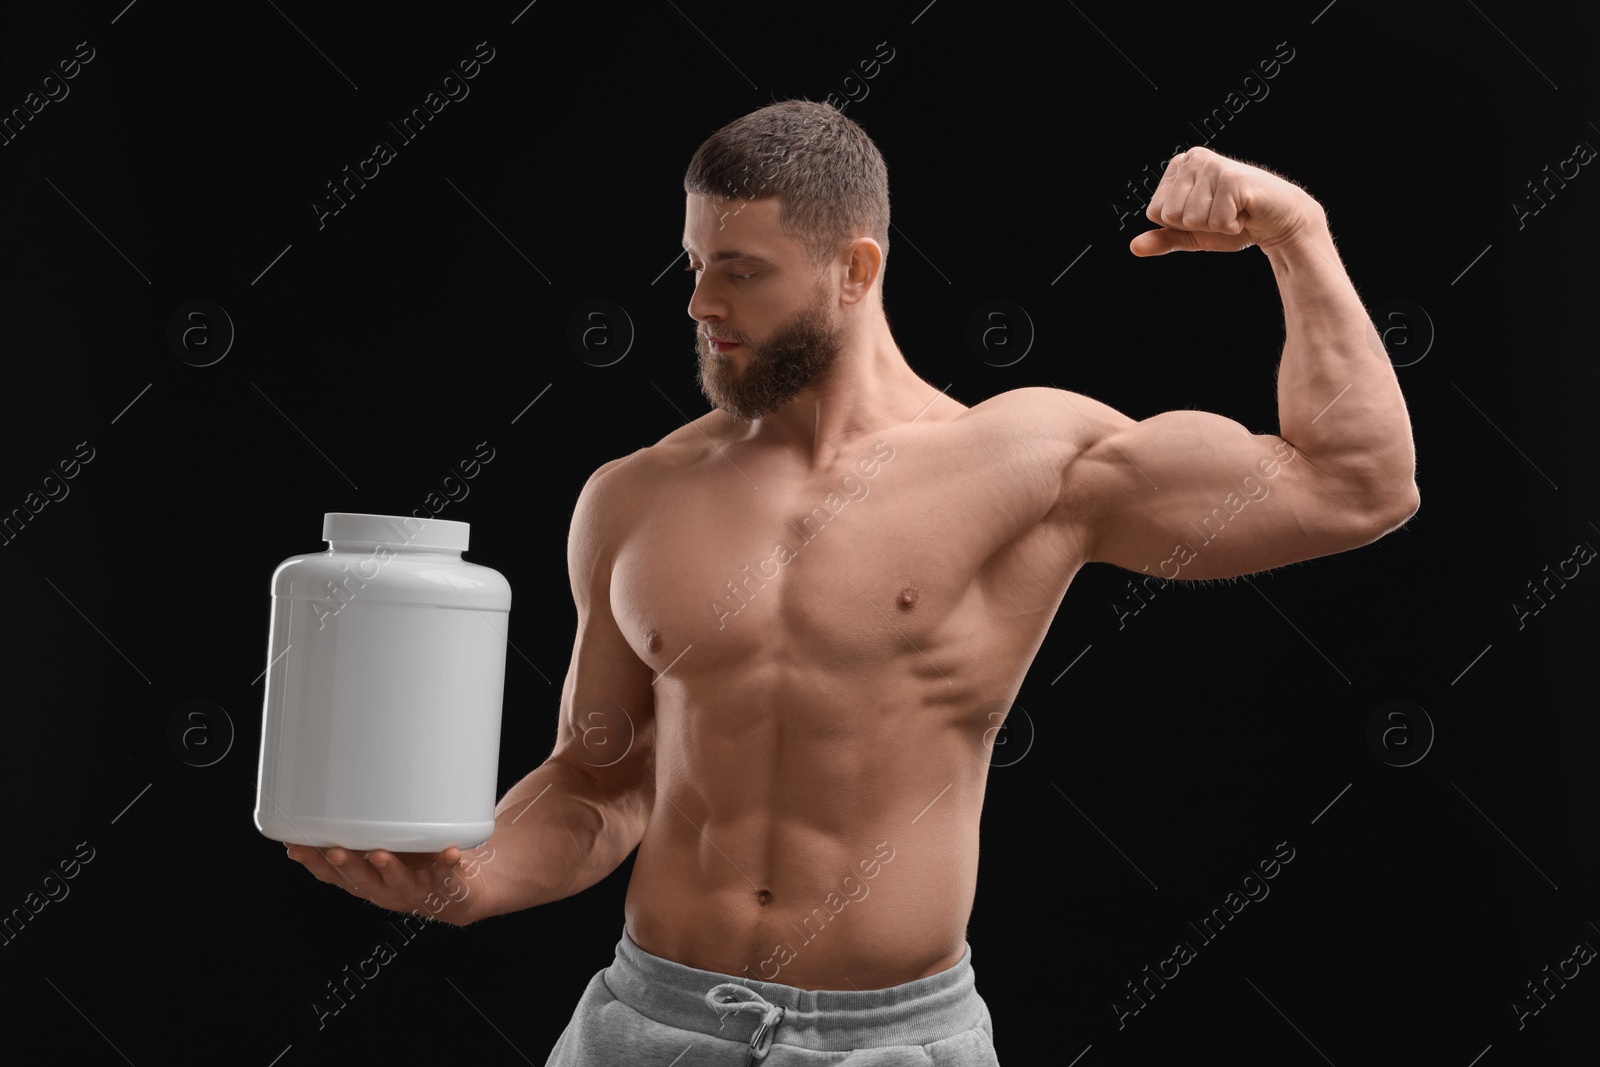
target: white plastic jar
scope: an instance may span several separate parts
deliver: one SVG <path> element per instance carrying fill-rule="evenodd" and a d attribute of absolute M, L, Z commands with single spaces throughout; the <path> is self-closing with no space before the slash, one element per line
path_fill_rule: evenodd
<path fill-rule="evenodd" d="M 271 839 L 320 847 L 426 852 L 482 844 L 493 832 L 510 588 L 499 572 L 461 559 L 471 527 L 463 521 L 328 512 L 322 528 L 328 551 L 287 558 L 275 570 L 255 825 Z"/>

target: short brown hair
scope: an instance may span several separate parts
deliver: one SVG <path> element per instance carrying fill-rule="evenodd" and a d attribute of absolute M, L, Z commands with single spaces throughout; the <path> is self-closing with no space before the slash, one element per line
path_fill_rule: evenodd
<path fill-rule="evenodd" d="M 887 257 L 889 242 L 889 198 L 887 168 L 880 151 L 861 127 L 828 104 L 791 99 L 766 106 L 729 123 L 706 140 L 693 155 L 684 179 L 685 193 L 719 197 L 740 197 L 748 201 L 779 197 L 779 227 L 785 235 L 801 244 L 819 269 L 848 241 L 863 235 L 875 238 Z"/>

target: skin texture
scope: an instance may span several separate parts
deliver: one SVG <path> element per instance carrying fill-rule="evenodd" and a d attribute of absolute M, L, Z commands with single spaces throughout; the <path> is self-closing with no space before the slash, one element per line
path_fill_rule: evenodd
<path fill-rule="evenodd" d="M 937 972 L 959 961 L 976 888 L 979 820 L 990 754 L 999 727 L 1073 577 L 1088 560 L 1185 580 L 1239 575 L 1364 545 L 1401 525 L 1418 507 L 1409 419 L 1388 358 L 1338 259 L 1321 207 L 1294 183 L 1198 147 L 1173 159 L 1147 210 L 1159 228 L 1133 239 L 1134 255 L 1259 247 L 1270 259 L 1284 300 L 1287 337 L 1279 371 L 1279 433 L 1258 435 L 1217 414 L 1180 410 L 1137 422 L 1096 401 L 1061 389 L 1018 389 L 967 408 L 917 377 L 897 349 L 880 306 L 883 254 L 871 237 L 851 240 L 819 274 L 778 226 L 778 201 L 728 202 L 690 194 L 683 236 L 696 282 L 689 306 L 706 394 L 758 419 L 717 410 L 592 474 L 575 508 L 567 558 L 579 623 L 554 753 L 501 800 L 490 861 L 464 880 L 459 849 L 401 864 L 387 854 L 289 848 L 318 877 L 396 911 L 443 900 L 436 917 L 463 924 L 561 898 L 596 883 L 638 847 L 626 903 L 626 929 L 645 950 L 695 967 L 814 989 L 882 988 Z M 820 365 L 820 373 L 784 397 L 785 368 Z M 718 358 L 709 338 L 742 342 Z"/>

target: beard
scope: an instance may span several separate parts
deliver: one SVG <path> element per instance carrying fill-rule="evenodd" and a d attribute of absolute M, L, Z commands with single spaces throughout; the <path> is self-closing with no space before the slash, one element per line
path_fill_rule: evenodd
<path fill-rule="evenodd" d="M 721 331 L 716 336 L 737 342 L 746 349 L 746 365 L 741 375 L 730 358 L 713 352 L 701 326 L 696 328 L 696 348 L 699 355 L 698 380 L 702 392 L 714 406 L 739 419 L 753 421 L 780 409 L 828 368 L 840 353 L 842 330 L 831 325 L 826 304 L 820 296 L 817 302 L 794 315 L 759 345 L 738 334 Z"/>

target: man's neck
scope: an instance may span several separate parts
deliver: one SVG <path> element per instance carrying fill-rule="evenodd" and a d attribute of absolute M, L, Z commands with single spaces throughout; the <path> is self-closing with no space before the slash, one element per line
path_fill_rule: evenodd
<path fill-rule="evenodd" d="M 807 455 L 813 469 L 827 466 L 847 444 L 864 435 L 908 422 L 919 416 L 940 393 L 911 370 L 886 327 L 846 347 L 830 367 L 781 409 L 748 425 L 747 440 Z"/>

